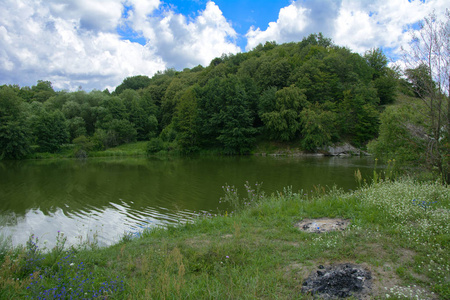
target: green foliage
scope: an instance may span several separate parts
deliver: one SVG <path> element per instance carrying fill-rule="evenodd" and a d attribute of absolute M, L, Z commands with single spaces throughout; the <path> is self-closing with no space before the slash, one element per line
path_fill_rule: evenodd
<path fill-rule="evenodd" d="M 177 132 L 174 127 L 174 123 L 171 123 L 171 124 L 163 129 L 159 136 L 164 142 L 173 142 L 177 137 Z"/>
<path fill-rule="evenodd" d="M 124 90 L 120 96 L 123 100 L 126 108 L 129 113 L 129 121 L 134 124 L 137 132 L 137 140 L 148 140 L 148 138 L 155 135 L 157 131 L 158 126 L 158 122 L 155 115 L 154 116 L 155 110 L 151 102 L 147 102 L 145 98 L 141 97 L 136 91 L 132 90 Z"/>
<path fill-rule="evenodd" d="M 83 135 L 79 136 L 73 140 L 73 144 L 75 145 L 74 152 L 75 157 L 80 158 L 85 158 L 87 157 L 89 152 L 95 149 L 96 147 L 95 141 L 92 139 Z"/>
<path fill-rule="evenodd" d="M 81 117 L 75 117 L 67 120 L 67 125 L 69 133 L 69 137 L 70 141 L 72 141 L 76 138 L 87 134 L 86 125 L 84 119 Z"/>
<path fill-rule="evenodd" d="M 136 76 L 128 77 L 124 79 L 122 83 L 118 86 L 116 88 L 114 93 L 118 95 L 119 95 L 124 91 L 128 89 L 135 90 L 137 90 L 145 88 L 149 85 L 151 80 L 148 76 L 142 75 L 138 75 Z"/>
<path fill-rule="evenodd" d="M 396 95 L 397 87 L 398 85 L 397 80 L 394 76 L 393 72 L 388 72 L 388 75 L 381 77 L 378 78 L 374 80 L 374 86 L 377 90 L 377 94 L 380 99 L 380 105 L 392 104 L 394 102 Z"/>
<path fill-rule="evenodd" d="M 416 97 L 428 97 L 432 95 L 437 89 L 436 84 L 433 80 L 428 66 L 424 64 L 421 64 L 415 68 L 406 70 L 405 73 L 409 82 L 411 83 L 413 91 Z"/>
<path fill-rule="evenodd" d="M 380 48 L 374 48 L 365 52 L 364 57 L 366 60 L 368 64 L 372 69 L 373 73 L 373 78 L 376 79 L 385 75 L 387 68 L 388 60 L 386 56 L 385 56 Z"/>
<path fill-rule="evenodd" d="M 68 101 L 63 105 L 61 110 L 66 118 L 69 119 L 71 119 L 77 117 L 81 115 L 81 105 L 78 103 L 74 101 L 70 100 L 71 101 Z"/>
<path fill-rule="evenodd" d="M 177 140 L 180 147 L 181 151 L 185 153 L 189 153 L 194 152 L 198 150 L 198 143 L 197 139 L 198 135 L 198 130 L 197 101 L 195 92 L 193 89 L 189 89 L 182 95 L 176 108 L 176 109 L 173 121 L 174 123 L 174 127 L 177 132 Z"/>
<path fill-rule="evenodd" d="M 397 87 L 398 83 L 396 77 L 396 75 L 394 71 L 388 68 L 388 60 L 380 48 L 376 48 L 369 50 L 365 53 L 364 57 L 371 68 L 373 73 L 372 78 L 374 82 L 374 85 L 377 90 L 378 96 L 380 99 L 380 105 L 390 104 L 394 102 Z"/>
<path fill-rule="evenodd" d="M 135 130 L 134 125 L 127 120 L 120 120 L 114 119 L 108 123 L 107 122 L 106 129 L 107 134 L 106 136 L 106 140 L 103 140 L 103 145 L 108 148 L 120 145 L 125 143 L 136 142 L 137 133 L 136 128 Z"/>
<path fill-rule="evenodd" d="M 325 110 L 317 102 L 316 104 L 303 110 L 300 115 L 302 130 L 301 129 L 302 139 L 302 144 L 303 148 L 310 151 L 330 145 L 337 137 L 337 114 L 332 111 Z"/>
<path fill-rule="evenodd" d="M 152 155 L 160 153 L 167 153 L 177 149 L 178 147 L 177 142 L 173 140 L 171 141 L 164 140 L 160 137 L 156 137 L 158 138 L 152 138 L 147 144 L 146 151 L 147 155 Z"/>
<path fill-rule="evenodd" d="M 24 110 L 24 106 L 22 102 L 22 99 L 17 96 L 15 91 L 9 87 L 1 87 L 0 90 L 0 159 L 19 159 L 25 157 L 31 150 L 31 134 Z"/>
<path fill-rule="evenodd" d="M 220 149 L 225 154 L 241 154 L 248 153 L 253 146 L 256 130 L 253 126 L 254 114 L 251 110 L 252 104 L 252 86 L 246 85 L 236 76 L 229 76 L 231 77 L 221 79 L 217 78 L 210 80 L 206 86 L 200 91 L 200 96 L 198 100 L 198 109 L 200 130 L 204 144 L 209 144 Z M 246 83 L 251 85 L 251 81 Z"/>
<path fill-rule="evenodd" d="M 263 115 L 263 114 L 272 112 L 272 111 L 276 110 L 276 95 L 277 89 L 276 87 L 272 87 L 264 91 L 259 99 L 258 106 L 258 112 L 259 116 Z"/>
<path fill-rule="evenodd" d="M 426 136 L 425 117 L 421 112 L 422 106 L 416 100 L 416 105 L 399 105 L 387 107 L 381 116 L 380 132 L 377 140 L 372 141 L 368 145 L 368 150 L 378 158 L 386 161 L 394 158 L 399 164 L 412 163 L 416 165 L 423 163 L 426 158 L 424 155 L 426 146 Z"/>
<path fill-rule="evenodd" d="M 33 86 L 32 86 L 31 90 L 33 93 L 32 101 L 38 101 L 42 103 L 49 99 L 51 97 L 55 95 L 55 91 L 53 90 L 52 83 L 49 81 L 38 80 L 37 85 Z"/>
<path fill-rule="evenodd" d="M 101 106 L 106 109 L 107 114 L 103 116 L 103 118 L 102 122 L 108 122 L 114 119 L 120 120 L 123 119 L 128 119 L 129 114 L 125 105 L 122 99 L 118 97 L 108 97 L 103 99 Z"/>
<path fill-rule="evenodd" d="M 255 80 L 261 89 L 266 89 L 274 86 L 279 89 L 287 86 L 287 81 L 290 76 L 292 69 L 287 59 L 283 59 L 275 60 L 266 56 L 267 57 L 262 58 L 259 66 L 255 74 Z"/>
<path fill-rule="evenodd" d="M 226 203 L 230 205 L 233 210 L 232 212 L 235 213 L 240 211 L 246 208 L 258 205 L 260 201 L 264 198 L 264 193 L 261 189 L 262 187 L 262 183 L 257 183 L 256 181 L 254 188 L 250 185 L 248 181 L 244 185 L 246 192 L 246 197 L 242 198 L 238 191 L 238 188 L 232 185 L 232 186 L 228 185 L 222 186 L 224 193 L 224 197 L 221 197 L 219 203 Z"/>
<path fill-rule="evenodd" d="M 334 61 L 331 55 L 323 59 L 311 58 L 302 65 L 290 79 L 291 81 L 295 82 L 298 87 L 304 90 L 304 92 L 309 102 L 318 102 L 333 101 L 335 97 L 339 95 L 338 91 L 339 79 L 338 75 L 334 72 L 329 72 L 325 63 L 330 64 Z M 339 70 L 346 67 L 341 65 L 332 67 Z M 335 60 L 340 64 L 343 64 L 340 57 Z"/>
<path fill-rule="evenodd" d="M 66 120 L 62 112 L 57 110 L 53 112 L 47 112 L 45 111 L 38 115 L 36 117 L 33 121 L 33 133 L 40 151 L 43 152 L 48 152 L 52 153 L 56 152 L 61 148 L 62 144 L 68 142 L 69 134 Z"/>
<path fill-rule="evenodd" d="M 364 57 L 345 48 L 334 45 L 331 40 L 318 33 L 306 37 L 299 43 L 290 43 L 279 45 L 274 42 L 267 42 L 246 53 L 230 54 L 213 59 L 207 67 L 200 66 L 180 72 L 172 69 L 157 72 L 152 78 L 142 75 L 125 78 L 113 93 L 97 91 L 55 92 L 50 81 L 39 81 L 32 87 L 9 86 L 14 94 L 30 106 L 23 111 L 23 118 L 17 119 L 18 123 L 8 125 L 11 130 L 10 136 L 20 139 L 24 128 L 22 120 L 31 120 L 34 125 L 41 116 L 59 111 L 64 115 L 70 135 L 69 141 L 81 136 L 92 137 L 102 147 L 110 147 L 135 140 L 146 141 L 159 135 L 164 142 L 175 143 L 181 152 L 188 153 L 202 149 L 216 151 L 226 154 L 243 154 L 251 152 L 256 140 L 270 140 L 274 142 L 297 142 L 307 150 L 314 151 L 319 147 L 341 139 L 362 146 L 378 134 L 378 106 L 393 103 L 397 89 L 398 73 L 388 68 L 386 56 L 378 49 L 369 50 Z M 339 131 L 325 132 L 331 128 L 332 123 Z M 19 158 L 29 151 L 24 147 L 24 151 L 19 151 Z M 25 137 L 23 145 L 27 144 Z"/>
<path fill-rule="evenodd" d="M 344 91 L 344 98 L 338 108 L 340 112 L 339 117 L 340 128 L 342 136 L 349 136 L 355 145 L 360 146 L 367 142 L 375 137 L 378 131 L 379 121 L 379 113 L 376 108 L 379 101 L 375 89 L 366 87 L 363 85 L 356 85 L 352 89 Z"/>
<path fill-rule="evenodd" d="M 275 93 L 275 97 L 274 110 L 270 112 L 267 112 L 261 115 L 261 119 L 265 125 L 265 127 L 271 139 L 286 141 L 293 140 L 300 129 L 300 111 L 309 104 L 306 100 L 306 97 L 302 90 L 294 86 L 290 86 L 282 89 Z"/>
<path fill-rule="evenodd" d="M 161 138 L 157 137 L 159 138 L 153 138 L 148 142 L 147 147 L 147 154 L 151 155 L 154 154 L 155 154 L 163 150 L 164 148 L 164 143 Z"/>
<path fill-rule="evenodd" d="M 170 124 L 175 111 L 176 106 L 179 99 L 182 95 L 186 86 L 184 82 L 180 79 L 176 78 L 171 81 L 171 82 L 167 89 L 161 102 L 161 125 L 163 128 Z"/>

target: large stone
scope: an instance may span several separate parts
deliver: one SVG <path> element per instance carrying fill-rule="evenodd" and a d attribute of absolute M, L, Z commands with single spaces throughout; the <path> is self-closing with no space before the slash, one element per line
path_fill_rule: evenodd
<path fill-rule="evenodd" d="M 348 143 L 344 143 L 344 144 L 329 146 L 324 148 L 323 150 L 329 155 L 334 156 L 355 155 L 369 155 L 368 153 L 361 150 L 355 147 Z"/>

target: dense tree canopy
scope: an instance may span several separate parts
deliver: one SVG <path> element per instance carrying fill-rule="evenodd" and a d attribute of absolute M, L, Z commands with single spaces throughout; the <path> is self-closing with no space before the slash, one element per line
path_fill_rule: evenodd
<path fill-rule="evenodd" d="M 313 151 L 337 141 L 347 141 L 360 146 L 377 136 L 379 120 L 379 106 L 393 102 L 397 81 L 394 71 L 387 67 L 387 59 L 379 49 L 371 49 L 363 56 L 336 45 L 320 34 L 313 34 L 298 43 L 278 45 L 274 42 L 268 42 L 246 53 L 231 54 L 216 58 L 206 67 L 199 66 L 181 71 L 170 69 L 157 73 L 151 78 L 141 75 L 126 78 L 112 93 L 99 91 L 55 92 L 49 81 L 40 81 L 33 87 L 4 86 L 2 100 L 10 111 L 2 114 L 2 134 L 17 142 L 16 150 L 2 150 L 2 157 L 21 157 L 28 153 L 31 145 L 38 145 L 41 151 L 57 151 L 62 144 L 77 142 L 105 148 L 137 140 L 143 141 L 152 139 L 151 150 L 177 149 L 188 154 L 203 148 L 227 154 L 242 154 L 251 152 L 257 140 L 268 140 L 284 142 L 299 142 L 305 150 Z M 18 105 L 24 106 L 20 113 L 11 111 Z M 33 131 L 29 132 L 27 122 L 33 125 Z M 1 143 L 8 143 L 4 137 Z"/>
<path fill-rule="evenodd" d="M 30 126 L 27 121 L 23 101 L 17 94 L 17 89 L 10 87 L 4 86 L 0 88 L 0 159 L 19 159 L 25 156 L 30 152 L 31 138 Z"/>

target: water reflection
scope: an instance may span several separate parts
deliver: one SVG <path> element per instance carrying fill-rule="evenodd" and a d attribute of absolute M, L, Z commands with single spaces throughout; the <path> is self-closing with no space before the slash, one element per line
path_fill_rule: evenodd
<path fill-rule="evenodd" d="M 126 232 L 134 232 L 146 227 L 178 222 L 192 219 L 194 211 L 205 211 L 216 212 L 219 205 L 218 200 L 223 194 L 221 187 L 226 183 L 240 187 L 242 191 L 244 182 L 264 182 L 263 190 L 269 194 L 291 185 L 294 191 L 311 189 L 315 185 L 330 186 L 337 185 L 345 189 L 355 188 L 356 184 L 353 174 L 359 168 L 364 176 L 371 174 L 373 166 L 371 158 L 253 157 L 211 157 L 207 158 L 148 159 L 142 158 L 108 159 L 92 159 L 82 162 L 74 160 L 50 160 L 11 162 L 0 162 L 0 197 L 1 233 L 12 236 L 14 244 L 23 244 L 32 233 L 48 241 L 49 248 L 53 245 L 58 231 L 64 232 L 70 243 L 78 243 L 96 235 L 100 245 L 107 245 L 115 242 Z M 222 205 L 221 209 L 228 209 Z"/>

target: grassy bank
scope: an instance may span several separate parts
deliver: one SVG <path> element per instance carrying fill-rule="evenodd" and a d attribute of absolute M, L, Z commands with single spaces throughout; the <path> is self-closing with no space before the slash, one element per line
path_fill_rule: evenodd
<path fill-rule="evenodd" d="M 124 144 L 116 147 L 110 148 L 104 150 L 90 151 L 87 153 L 87 157 L 116 157 L 139 156 L 147 156 L 147 147 L 148 141 L 140 141 L 138 142 Z M 260 140 L 251 154 L 277 154 L 290 155 L 298 153 L 302 153 L 301 148 L 299 143 L 284 143 Z M 76 145 L 72 144 L 66 144 L 57 153 L 36 152 L 28 156 L 29 159 L 53 159 L 76 158 Z M 210 156 L 223 155 L 220 151 L 204 149 L 196 153 L 201 156 Z M 173 150 L 169 152 L 164 150 L 155 154 L 156 156 L 181 155 L 178 150 Z"/>
<path fill-rule="evenodd" d="M 217 217 L 202 215 L 193 223 L 144 232 L 139 238 L 124 237 L 122 242 L 107 248 L 97 248 L 93 245 L 84 245 L 68 250 L 63 250 L 64 236 L 60 233 L 58 246 L 46 254 L 42 254 L 33 237 L 24 249 L 2 251 L 0 275 L 0 299 L 45 298 L 50 299 L 61 297 L 115 299 L 307 299 L 311 296 L 301 294 L 302 281 L 320 265 L 347 262 L 363 265 L 372 271 L 373 282 L 371 298 L 418 299 L 450 299 L 450 189 L 439 184 L 414 182 L 410 179 L 395 182 L 382 182 L 348 193 L 336 190 L 325 192 L 320 187 L 312 191 L 295 193 L 287 189 L 275 195 L 264 196 L 256 188 L 243 190 L 240 197 L 231 186 L 223 199 L 236 206 L 236 213 L 223 212 Z M 300 231 L 294 225 L 303 218 L 340 217 L 351 220 L 351 226 L 343 231 L 317 234 Z"/>
<path fill-rule="evenodd" d="M 138 142 L 125 144 L 112 148 L 104 150 L 98 151 L 90 151 L 87 155 L 87 157 L 114 157 L 137 156 L 143 156 L 147 155 L 146 150 L 147 145 L 148 141 L 142 141 Z M 27 158 L 36 159 L 51 159 L 72 158 L 76 158 L 75 151 L 75 145 L 69 144 L 61 148 L 59 152 L 53 153 L 45 153 L 37 152 L 32 154 Z"/>

